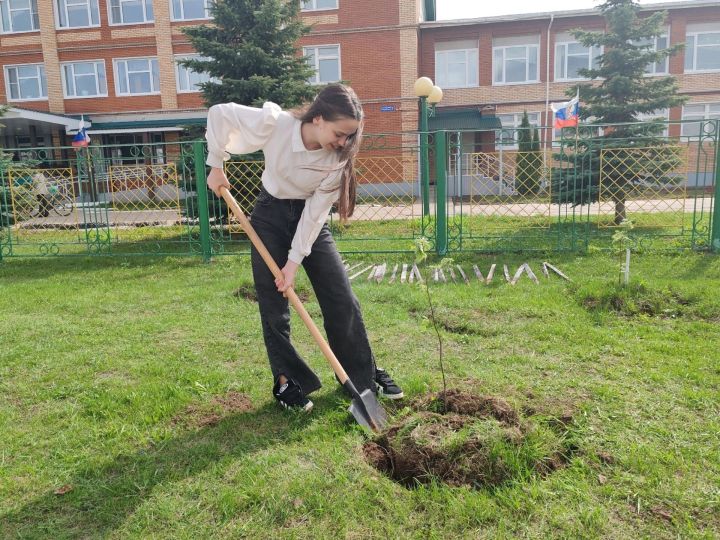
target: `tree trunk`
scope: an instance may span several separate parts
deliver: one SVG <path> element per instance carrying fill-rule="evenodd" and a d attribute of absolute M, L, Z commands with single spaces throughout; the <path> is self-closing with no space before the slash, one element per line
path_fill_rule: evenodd
<path fill-rule="evenodd" d="M 150 202 L 155 203 L 157 202 L 156 199 L 157 198 L 155 190 L 156 184 L 154 175 L 154 171 L 152 165 L 146 165 L 145 170 L 145 181 L 147 189 L 147 195 Z"/>
<path fill-rule="evenodd" d="M 615 208 L 614 225 L 620 225 L 626 218 L 626 207 L 624 198 L 615 198 Z"/>

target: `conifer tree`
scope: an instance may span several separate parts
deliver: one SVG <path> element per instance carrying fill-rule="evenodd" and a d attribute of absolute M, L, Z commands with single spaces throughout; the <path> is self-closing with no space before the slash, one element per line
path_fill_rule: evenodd
<path fill-rule="evenodd" d="M 531 165 L 532 159 L 532 132 L 527 111 L 524 111 L 517 137 L 518 141 L 518 151 L 516 158 L 515 188 L 518 194 L 524 195 L 532 191 Z"/>
<path fill-rule="evenodd" d="M 213 19 L 212 24 L 187 27 L 183 29 L 195 50 L 203 58 L 185 60 L 179 63 L 195 71 L 208 73 L 214 79 L 201 85 L 206 106 L 227 102 L 259 106 L 265 101 L 272 101 L 284 108 L 289 108 L 302 104 L 313 97 L 317 89 L 309 84 L 308 80 L 313 74 L 313 70 L 302 56 L 298 54 L 297 41 L 310 30 L 299 18 L 300 1 L 295 0 L 217 0 L 211 9 Z"/>
<path fill-rule="evenodd" d="M 555 156 L 566 163 L 566 167 L 554 169 L 552 194 L 555 202 L 579 205 L 599 201 L 599 183 L 602 172 L 604 197 L 609 197 L 615 204 L 614 223 L 619 224 L 626 218 L 625 202 L 634 185 L 651 182 L 660 185 L 669 178 L 653 177 L 648 171 L 662 169 L 670 172 L 678 166 L 678 155 L 676 149 L 668 146 L 669 140 L 660 136 L 665 126 L 658 122 L 638 122 L 641 116 L 680 105 L 687 99 L 677 95 L 679 88 L 674 76 L 659 77 L 646 75 L 647 67 L 655 63 L 663 63 L 681 49 L 682 44 L 655 51 L 653 39 L 664 32 L 667 12 L 657 12 L 647 17 L 639 17 L 639 4 L 633 0 L 608 0 L 599 7 L 606 20 L 606 32 L 574 31 L 573 35 L 585 47 L 603 47 L 604 51 L 593 68 L 579 70 L 579 75 L 592 81 L 568 88 L 567 96 L 575 96 L 579 88 L 580 98 L 580 118 L 588 124 L 613 125 L 603 128 L 601 136 L 575 138 L 566 128 L 564 146 L 571 151 Z M 600 149 L 616 149 L 605 153 L 601 164 Z"/>

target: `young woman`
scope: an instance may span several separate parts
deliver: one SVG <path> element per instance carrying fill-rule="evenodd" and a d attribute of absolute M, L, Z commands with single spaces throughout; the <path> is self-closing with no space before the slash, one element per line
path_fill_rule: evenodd
<path fill-rule="evenodd" d="M 283 279 L 275 279 L 256 250 L 252 249 L 252 266 L 266 348 L 274 381 L 273 394 L 282 406 L 310 411 L 313 405 L 306 396 L 321 387 L 320 380 L 300 357 L 290 341 L 290 316 L 287 299 L 282 293 L 294 286 L 297 269 L 302 265 L 311 282 L 322 311 L 328 343 L 359 392 L 369 388 L 392 399 L 404 397 L 402 391 L 385 371 L 376 367 L 357 299 L 351 289 L 349 280 L 326 222 L 331 206 L 336 203 L 341 220 L 351 216 L 355 205 L 356 181 L 353 164 L 361 142 L 363 111 L 355 92 L 347 86 L 335 84 L 324 88 L 308 108 L 293 113 L 284 111 L 274 103 L 265 103 L 262 108 L 252 108 L 232 103 L 216 105 L 209 109 L 206 137 L 209 153 L 207 163 L 212 169 L 207 179 L 208 187 L 218 195 L 221 187 L 231 188 L 222 167 L 229 154 L 244 154 L 262 149 L 265 157 L 265 168 L 262 175 L 262 187 L 251 216 L 253 226 L 272 256 L 282 269 Z"/>

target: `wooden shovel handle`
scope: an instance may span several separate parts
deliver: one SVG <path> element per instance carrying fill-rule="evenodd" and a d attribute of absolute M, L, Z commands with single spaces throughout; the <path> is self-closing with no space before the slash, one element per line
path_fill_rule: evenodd
<path fill-rule="evenodd" d="M 318 345 L 342 384 L 347 381 L 348 376 L 301 302 L 294 289 L 291 287 L 286 290 L 285 294 Z M 252 226 L 235 199 L 226 187 L 220 186 L 220 193 L 254 246 L 261 256 L 272 273 L 276 278 L 285 279 L 279 267 Z"/>

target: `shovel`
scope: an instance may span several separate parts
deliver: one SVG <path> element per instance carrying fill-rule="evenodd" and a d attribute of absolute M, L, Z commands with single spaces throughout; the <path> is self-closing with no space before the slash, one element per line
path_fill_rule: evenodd
<path fill-rule="evenodd" d="M 373 431 L 378 432 L 382 431 L 387 423 L 386 413 L 378 401 L 376 396 L 369 388 L 359 393 L 308 313 L 292 287 L 284 293 L 297 312 L 328 361 L 343 387 L 350 393 L 352 400 L 349 411 L 359 424 Z M 254 246 L 276 278 L 283 278 L 283 274 L 248 220 L 232 195 L 225 187 L 220 187 L 221 195 L 238 220 Z"/>

